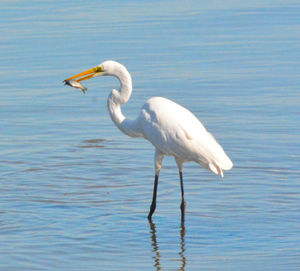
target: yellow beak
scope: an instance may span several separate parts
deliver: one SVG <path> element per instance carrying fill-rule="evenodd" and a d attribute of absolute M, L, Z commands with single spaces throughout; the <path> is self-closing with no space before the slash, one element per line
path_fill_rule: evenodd
<path fill-rule="evenodd" d="M 85 71 L 81 73 L 75 75 L 65 80 L 65 82 L 68 81 L 72 80 L 71 79 L 76 79 L 76 81 L 78 82 L 92 78 L 98 73 L 102 73 L 103 71 L 103 67 L 99 66 L 92 68 Z M 80 78 L 78 79 L 75 78 Z"/>

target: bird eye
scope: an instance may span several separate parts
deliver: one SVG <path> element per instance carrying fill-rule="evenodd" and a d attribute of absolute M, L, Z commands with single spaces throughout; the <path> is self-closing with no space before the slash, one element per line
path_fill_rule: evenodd
<path fill-rule="evenodd" d="M 103 67 L 102 66 L 98 66 L 94 68 L 94 72 L 103 72 Z"/>

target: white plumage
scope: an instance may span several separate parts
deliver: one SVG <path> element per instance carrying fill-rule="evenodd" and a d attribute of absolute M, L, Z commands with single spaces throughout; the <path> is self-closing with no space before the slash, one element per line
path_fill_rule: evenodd
<path fill-rule="evenodd" d="M 160 97 L 154 97 L 149 99 L 142 108 L 138 121 L 142 127 L 144 136 L 148 140 L 164 155 L 174 156 L 181 163 L 193 161 L 210 170 L 217 174 L 223 175 L 222 169 L 227 170 L 231 169 L 233 165 L 231 161 L 225 153 L 223 149 L 195 116 L 188 110 L 173 101 Z"/>
<path fill-rule="evenodd" d="M 132 92 L 132 80 L 130 74 L 124 66 L 114 61 L 105 61 L 99 65 L 82 73 L 76 75 L 65 80 L 66 83 L 75 78 L 79 78 L 77 82 L 92 78 L 98 76 L 113 76 L 119 79 L 120 83 L 120 90 L 113 90 L 108 98 L 108 109 L 112 120 L 121 131 L 132 137 L 143 137 L 153 144 L 155 148 L 155 180 L 152 204 L 148 218 L 150 219 L 156 207 L 156 196 L 159 172 L 160 172 L 162 161 L 164 155 L 174 156 L 180 173 L 182 200 L 181 207 L 183 221 L 184 217 L 185 203 L 184 197 L 182 175 L 182 166 L 184 162 L 194 161 L 203 167 L 223 177 L 223 170 L 230 170 L 233 164 L 220 145 L 195 116 L 189 110 L 170 100 L 162 97 L 152 97 L 144 104 L 138 117 L 135 121 L 126 119 L 121 110 L 121 106 L 129 100 Z"/>

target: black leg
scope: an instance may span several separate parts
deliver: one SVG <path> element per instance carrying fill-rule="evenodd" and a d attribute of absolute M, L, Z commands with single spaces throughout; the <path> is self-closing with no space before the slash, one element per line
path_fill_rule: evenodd
<path fill-rule="evenodd" d="M 181 209 L 181 221 L 184 222 L 185 214 L 185 207 L 186 205 L 184 195 L 183 179 L 183 176 L 181 170 L 179 173 L 180 177 L 181 193 L 181 197 L 182 199 L 180 207 Z"/>
<path fill-rule="evenodd" d="M 153 192 L 153 197 L 152 202 L 148 216 L 148 219 L 151 220 L 152 216 L 152 215 L 154 212 L 156 208 L 156 201 L 157 193 L 158 179 L 158 175 L 155 175 L 154 187 Z"/>

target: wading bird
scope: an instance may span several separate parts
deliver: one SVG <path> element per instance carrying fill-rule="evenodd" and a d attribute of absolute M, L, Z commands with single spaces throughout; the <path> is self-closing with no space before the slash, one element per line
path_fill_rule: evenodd
<path fill-rule="evenodd" d="M 188 110 L 176 103 L 168 99 L 161 97 L 152 97 L 144 104 L 138 117 L 134 120 L 128 120 L 122 113 L 121 106 L 129 101 L 132 91 L 132 81 L 131 76 L 125 67 L 121 64 L 117 62 L 108 60 L 93 68 L 66 79 L 64 82 L 72 86 L 81 88 L 85 92 L 85 88 L 78 82 L 95 77 L 102 76 L 114 76 L 120 81 L 120 90 L 113 89 L 110 94 L 107 101 L 108 110 L 111 118 L 115 124 L 122 132 L 131 137 L 143 137 L 155 146 L 155 176 L 152 202 L 148 216 L 150 221 L 156 207 L 156 200 L 159 174 L 162 166 L 162 161 L 164 156 L 174 156 L 179 172 L 181 191 L 181 218 L 184 222 L 185 204 L 182 169 L 184 162 L 193 161 L 216 174 L 223 176 L 223 170 L 230 170 L 233 164 L 222 148 L 215 139 L 205 128 L 197 118 Z"/>

